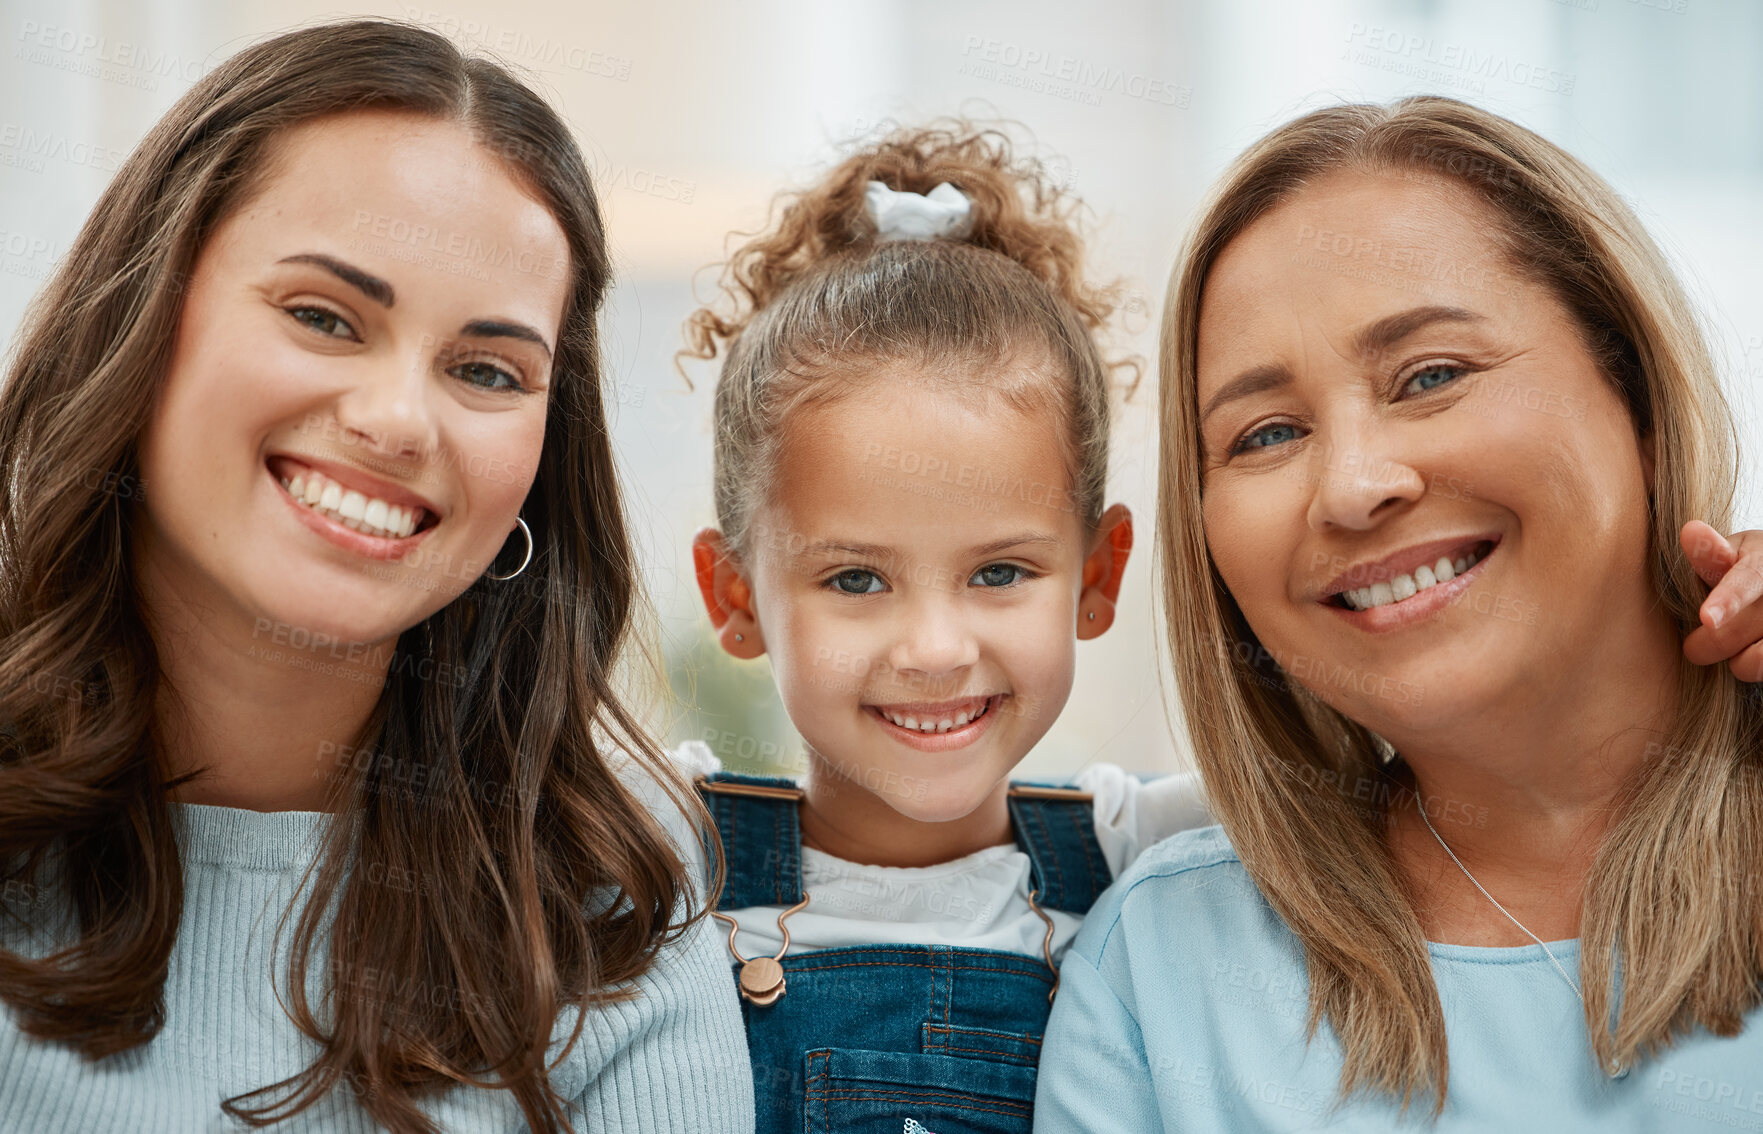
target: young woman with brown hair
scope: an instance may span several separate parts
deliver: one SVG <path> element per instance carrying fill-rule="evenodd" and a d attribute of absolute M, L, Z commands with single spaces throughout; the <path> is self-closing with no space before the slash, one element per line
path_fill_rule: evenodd
<path fill-rule="evenodd" d="M 595 319 L 609 283 L 604 233 L 583 157 L 556 114 L 506 71 L 414 26 L 357 21 L 296 31 L 242 51 L 201 80 L 153 129 L 117 174 L 22 330 L 0 402 L 0 773 L 0 1127 L 35 1130 L 190 1132 L 233 1117 L 293 1129 L 750 1131 L 753 1118 L 743 1036 L 716 939 L 704 932 L 702 882 L 654 811 L 699 814 L 619 695 L 614 672 L 640 599 L 607 433 Z"/>

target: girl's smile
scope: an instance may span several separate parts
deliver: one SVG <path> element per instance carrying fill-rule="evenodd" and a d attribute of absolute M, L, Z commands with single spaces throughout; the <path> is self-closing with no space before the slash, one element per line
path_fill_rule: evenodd
<path fill-rule="evenodd" d="M 846 781 L 854 768 L 886 770 L 897 762 L 934 785 L 914 806 L 925 820 L 958 819 L 998 796 L 1008 775 L 1053 720 L 997 710 L 1010 694 L 1028 703 L 1061 703 L 1069 688 L 1076 651 L 1072 634 L 1084 555 L 1084 525 L 1076 514 L 1025 493 L 946 492 L 940 481 L 889 467 L 868 454 L 912 453 L 931 468 L 982 468 L 999 484 L 1027 484 L 1060 480 L 1063 460 L 1055 422 L 1025 417 L 1002 404 L 982 410 L 967 396 L 909 371 L 803 412 L 798 433 L 783 450 L 772 504 L 761 512 L 767 531 L 788 531 L 792 537 L 768 542 L 755 565 L 755 601 L 780 692 L 812 755 Z M 862 661 L 840 668 L 840 652 Z M 929 769 L 922 762 L 928 752 L 940 756 Z"/>
<path fill-rule="evenodd" d="M 697 543 L 700 582 L 726 648 L 740 657 L 767 654 L 782 700 L 806 746 L 808 806 L 819 839 L 830 829 L 858 834 L 895 864 L 946 860 L 994 843 L 1009 830 L 1005 802 L 1009 774 L 1049 729 L 1071 689 L 1078 640 L 1105 630 L 1130 537 L 1130 519 L 1120 506 L 1107 510 L 1093 529 L 1074 505 L 1058 414 L 1020 409 L 993 390 L 1020 385 L 1033 366 L 1011 363 L 971 379 L 892 364 L 855 388 L 795 411 L 766 502 L 755 511 L 739 573 L 716 532 L 701 533 Z M 908 779 L 920 790 L 904 793 L 866 788 Z"/>
<path fill-rule="evenodd" d="M 699 586 L 722 649 L 738 659 L 767 658 L 781 701 L 805 747 L 801 828 L 804 845 L 869 865 L 910 866 L 947 862 L 1010 840 L 1009 776 L 1055 721 L 1071 693 L 1077 643 L 1110 628 L 1133 538 L 1129 512 L 1105 502 L 1114 371 L 1096 342 L 1115 300 L 1086 283 L 1080 237 L 1036 163 L 1017 163 L 997 132 L 906 130 L 851 158 L 819 189 L 790 198 L 775 230 L 736 251 L 724 275 L 735 313 L 704 307 L 687 322 L 694 355 L 709 359 L 726 352 L 715 395 L 715 528 L 698 532 L 692 551 Z M 890 790 L 910 772 L 913 791 Z M 932 170 L 948 181 L 921 184 Z"/>
<path fill-rule="evenodd" d="M 1009 694 L 994 694 L 986 696 L 944 701 L 863 706 L 863 711 L 876 720 L 882 731 L 898 742 L 923 752 L 945 752 L 965 747 L 983 736 L 997 718 L 997 711 Z"/>

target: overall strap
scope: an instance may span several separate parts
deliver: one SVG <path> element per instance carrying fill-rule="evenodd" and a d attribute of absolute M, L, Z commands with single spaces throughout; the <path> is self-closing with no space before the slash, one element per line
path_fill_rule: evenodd
<path fill-rule="evenodd" d="M 1060 785 L 1017 781 L 1009 785 L 1008 806 L 1017 844 L 1031 859 L 1033 884 L 1043 907 L 1084 916 L 1102 892 L 1112 883 L 1112 875 L 1094 832 L 1093 798 L 1091 793 Z"/>
<path fill-rule="evenodd" d="M 695 785 L 714 818 L 723 846 L 727 867 L 725 884 L 717 907 L 722 910 L 774 905 L 791 906 L 803 899 L 800 860 L 801 842 L 797 806 L 803 791 L 790 779 L 721 772 L 696 778 Z"/>

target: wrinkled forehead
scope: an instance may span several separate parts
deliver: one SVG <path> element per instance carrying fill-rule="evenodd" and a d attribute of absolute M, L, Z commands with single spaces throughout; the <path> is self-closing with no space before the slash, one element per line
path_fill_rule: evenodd
<path fill-rule="evenodd" d="M 1344 352 L 1352 333 L 1374 319 L 1406 309 L 1428 307 L 1451 308 L 1496 317 L 1514 315 L 1527 290 L 1506 248 L 1502 217 L 1476 195 L 1445 177 L 1395 170 L 1378 172 L 1342 171 L 1300 188 L 1240 232 L 1218 255 L 1203 283 L 1198 327 L 1199 397 L 1203 405 L 1209 389 L 1272 348 L 1286 354 Z"/>

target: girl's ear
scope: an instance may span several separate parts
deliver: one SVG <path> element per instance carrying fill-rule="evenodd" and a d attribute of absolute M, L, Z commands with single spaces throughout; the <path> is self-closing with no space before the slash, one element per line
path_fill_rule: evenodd
<path fill-rule="evenodd" d="M 1112 625 L 1120 587 L 1133 542 L 1131 513 L 1124 504 L 1115 504 L 1106 510 L 1097 527 L 1092 548 L 1083 566 L 1083 588 L 1079 596 L 1076 635 L 1079 641 L 1097 637 Z"/>
<path fill-rule="evenodd" d="M 718 530 L 706 528 L 694 537 L 692 547 L 696 577 L 707 612 L 723 649 L 734 657 L 750 660 L 764 654 L 765 648 L 752 601 L 752 590 L 736 559 Z"/>

